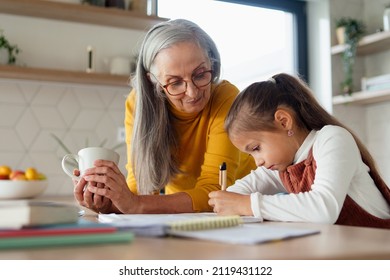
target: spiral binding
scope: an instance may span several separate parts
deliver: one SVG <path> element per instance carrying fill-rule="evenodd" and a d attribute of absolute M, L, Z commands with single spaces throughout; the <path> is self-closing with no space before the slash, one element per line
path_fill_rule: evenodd
<path fill-rule="evenodd" d="M 204 230 L 221 228 L 232 227 L 240 225 L 242 221 L 241 217 L 237 215 L 227 216 L 207 217 L 191 220 L 181 221 L 177 221 L 169 224 L 169 229 L 172 231 L 189 231 Z"/>

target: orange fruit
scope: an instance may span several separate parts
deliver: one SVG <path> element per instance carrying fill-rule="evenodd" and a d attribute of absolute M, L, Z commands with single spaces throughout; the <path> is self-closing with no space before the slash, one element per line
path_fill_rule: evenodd
<path fill-rule="evenodd" d="M 3 166 L 0 166 L 0 179 L 9 179 L 9 175 L 11 174 L 12 170 L 9 166 L 5 165 L 1 165 Z"/>
<path fill-rule="evenodd" d="M 25 170 L 25 176 L 27 180 L 38 180 L 39 175 L 36 169 L 32 167 L 30 167 Z"/>

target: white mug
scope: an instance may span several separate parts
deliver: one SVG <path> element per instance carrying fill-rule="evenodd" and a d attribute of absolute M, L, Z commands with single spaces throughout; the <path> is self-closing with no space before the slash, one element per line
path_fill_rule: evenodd
<path fill-rule="evenodd" d="M 72 165 L 69 161 L 69 159 L 76 161 L 78 165 L 78 169 L 80 170 L 80 176 L 84 173 L 86 169 L 94 167 L 94 161 L 100 159 L 112 161 L 117 164 L 119 163 L 119 158 L 120 158 L 119 154 L 112 150 L 106 148 L 100 147 L 89 147 L 80 150 L 77 155 L 75 154 L 67 154 L 63 157 L 62 162 L 62 168 L 66 174 L 74 179 L 79 179 L 79 177 L 73 175 L 73 169 Z"/>

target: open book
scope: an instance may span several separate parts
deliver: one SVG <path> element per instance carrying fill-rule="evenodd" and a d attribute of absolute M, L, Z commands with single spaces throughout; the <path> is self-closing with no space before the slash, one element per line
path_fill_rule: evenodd
<path fill-rule="evenodd" d="M 141 236 L 173 236 L 198 239 L 235 244 L 254 244 L 302 236 L 318 233 L 320 232 L 316 230 L 274 226 L 270 223 L 261 223 L 261 219 L 251 217 L 229 216 L 218 216 L 213 213 L 186 213 L 182 214 L 99 214 L 99 222 L 109 224 L 131 230 L 135 234 Z"/>

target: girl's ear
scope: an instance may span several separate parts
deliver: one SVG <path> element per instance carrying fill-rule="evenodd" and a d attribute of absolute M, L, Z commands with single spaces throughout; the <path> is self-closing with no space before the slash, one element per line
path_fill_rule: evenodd
<path fill-rule="evenodd" d="M 276 124 L 277 125 L 281 128 L 283 129 L 290 130 L 292 127 L 293 120 L 292 116 L 290 112 L 284 109 L 279 109 L 275 112 L 274 116 L 274 120 Z"/>

